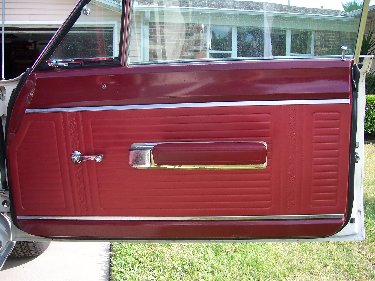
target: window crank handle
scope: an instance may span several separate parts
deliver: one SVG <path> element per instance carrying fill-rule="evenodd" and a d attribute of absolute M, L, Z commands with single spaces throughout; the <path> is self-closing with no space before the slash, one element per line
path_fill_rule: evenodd
<path fill-rule="evenodd" d="M 103 159 L 103 154 L 91 155 L 81 155 L 83 154 L 79 151 L 74 151 L 71 155 L 71 159 L 74 164 L 79 164 L 86 161 L 94 161 L 98 163 L 100 163 Z"/>

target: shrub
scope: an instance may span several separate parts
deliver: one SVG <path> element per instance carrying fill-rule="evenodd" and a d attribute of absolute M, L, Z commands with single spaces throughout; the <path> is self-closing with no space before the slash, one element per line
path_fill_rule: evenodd
<path fill-rule="evenodd" d="M 375 93 L 375 72 L 371 72 L 367 74 L 366 79 L 366 94 L 369 95 L 374 95 Z"/>
<path fill-rule="evenodd" d="M 365 133 L 370 134 L 375 134 L 375 95 L 367 95 L 366 98 L 366 106 L 365 125 Z"/>
<path fill-rule="evenodd" d="M 374 34 L 371 30 L 370 32 L 364 35 L 363 38 L 361 53 L 363 55 L 369 55 L 374 53 L 375 49 L 375 41 Z"/>

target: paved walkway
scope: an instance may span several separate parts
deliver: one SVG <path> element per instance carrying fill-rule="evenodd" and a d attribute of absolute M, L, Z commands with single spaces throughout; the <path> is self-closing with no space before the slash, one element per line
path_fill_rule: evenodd
<path fill-rule="evenodd" d="M 8 259 L 0 273 L 0 281 L 53 281 L 109 281 L 110 247 L 110 243 L 96 242 L 52 242 L 43 254 L 36 258 L 20 259 Z"/>

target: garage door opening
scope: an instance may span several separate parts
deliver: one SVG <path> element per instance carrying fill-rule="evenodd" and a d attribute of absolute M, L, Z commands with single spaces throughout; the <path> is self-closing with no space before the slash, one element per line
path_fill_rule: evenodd
<path fill-rule="evenodd" d="M 5 32 L 5 53 L 4 51 L 5 62 L 4 69 L 5 79 L 11 79 L 16 77 L 23 73 L 27 68 L 32 66 L 32 65 L 54 34 L 57 28 L 42 29 L 34 28 L 24 28 L 8 27 Z"/>

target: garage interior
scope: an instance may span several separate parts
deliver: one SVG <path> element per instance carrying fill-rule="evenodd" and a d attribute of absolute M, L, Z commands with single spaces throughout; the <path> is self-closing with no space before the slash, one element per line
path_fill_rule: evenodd
<path fill-rule="evenodd" d="M 4 69 L 5 79 L 11 79 L 17 77 L 25 71 L 29 67 L 32 65 L 52 37 L 56 30 L 56 28 L 27 28 L 7 27 L 4 36 L 5 37 L 4 64 Z M 2 77 L 2 70 L 1 75 Z"/>

